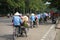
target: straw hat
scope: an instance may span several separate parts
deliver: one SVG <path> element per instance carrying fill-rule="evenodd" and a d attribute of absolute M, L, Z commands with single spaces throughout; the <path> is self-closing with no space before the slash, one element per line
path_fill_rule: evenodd
<path fill-rule="evenodd" d="M 13 15 L 20 15 L 19 12 L 17 12 Z"/>
<path fill-rule="evenodd" d="M 26 21 L 28 21 L 28 17 L 27 16 L 23 16 L 23 20 Z"/>

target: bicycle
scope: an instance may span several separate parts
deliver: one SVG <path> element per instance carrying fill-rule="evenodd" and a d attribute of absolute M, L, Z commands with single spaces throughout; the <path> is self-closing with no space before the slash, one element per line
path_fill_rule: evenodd
<path fill-rule="evenodd" d="M 18 36 L 19 32 L 19 27 L 12 27 L 14 28 L 13 31 L 13 40 L 16 40 Z"/>

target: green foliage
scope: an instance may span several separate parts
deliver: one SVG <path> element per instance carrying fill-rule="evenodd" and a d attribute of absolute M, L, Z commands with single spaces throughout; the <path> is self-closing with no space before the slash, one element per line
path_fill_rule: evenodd
<path fill-rule="evenodd" d="M 30 0 L 30 6 L 29 4 L 30 9 L 35 10 L 39 10 L 40 3 L 39 0 Z"/>
<path fill-rule="evenodd" d="M 17 7 L 25 7 L 25 3 L 24 0 L 7 0 L 7 2 L 10 6 Z"/>
<path fill-rule="evenodd" d="M 44 11 L 46 9 L 47 5 L 43 5 L 46 4 L 41 0 L 30 0 L 30 6 L 29 4 L 30 9 L 37 11 Z"/>
<path fill-rule="evenodd" d="M 25 11 L 25 0 L 7 0 L 7 2 L 10 6 L 11 7 L 15 9 L 12 11 L 16 10 L 16 7 L 19 11 L 21 8 L 24 13 Z"/>
<path fill-rule="evenodd" d="M 59 11 L 55 8 L 51 8 L 51 10 L 53 10 L 55 12 Z"/>
<path fill-rule="evenodd" d="M 27 9 L 29 8 L 31 10 L 37 11 L 41 11 L 41 12 L 45 11 L 45 9 L 49 6 L 45 5 L 43 4 L 45 4 L 44 1 L 45 0 L 29 0 L 29 3 L 28 0 L 3 0 L 5 1 L 0 0 L 0 2 L 3 2 L 7 3 L 9 9 L 12 10 L 12 8 L 14 12 L 16 9 L 21 10 L 22 8 L 22 10 L 25 14 L 25 9 L 29 10 Z"/>
<path fill-rule="evenodd" d="M 44 2 L 49 1 L 47 2 L 51 2 L 50 8 L 56 8 L 60 10 L 60 0 L 43 0 Z"/>

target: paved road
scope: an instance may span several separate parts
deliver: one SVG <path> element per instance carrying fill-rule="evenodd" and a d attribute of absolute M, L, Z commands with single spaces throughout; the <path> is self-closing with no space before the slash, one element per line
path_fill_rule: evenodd
<path fill-rule="evenodd" d="M 38 28 L 34 28 L 29 30 L 27 34 L 28 34 L 28 37 L 20 37 L 15 40 L 39 40 L 44 36 L 42 35 L 46 35 L 45 34 L 51 26 L 53 24 L 43 24 L 45 25 L 41 24 Z M 12 40 L 13 29 L 11 21 L 11 18 L 0 18 L 0 40 Z"/>

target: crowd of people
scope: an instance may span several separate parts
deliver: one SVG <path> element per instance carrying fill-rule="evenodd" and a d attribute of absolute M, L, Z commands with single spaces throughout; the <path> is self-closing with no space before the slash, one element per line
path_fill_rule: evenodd
<path fill-rule="evenodd" d="M 47 22 L 47 19 L 48 21 L 51 17 L 51 14 L 49 13 L 43 12 L 45 13 L 36 13 L 38 14 L 31 13 L 30 15 L 28 14 L 24 15 L 19 13 L 20 12 L 16 12 L 13 17 L 12 21 L 14 28 L 14 29 L 16 33 L 14 34 L 18 35 L 16 34 L 21 35 L 23 35 L 23 31 L 26 35 L 27 36 L 26 28 L 29 28 L 38 27 L 38 26 L 41 22 L 45 22 L 43 23 Z M 17 33 L 17 31 L 18 31 L 18 32 Z"/>

